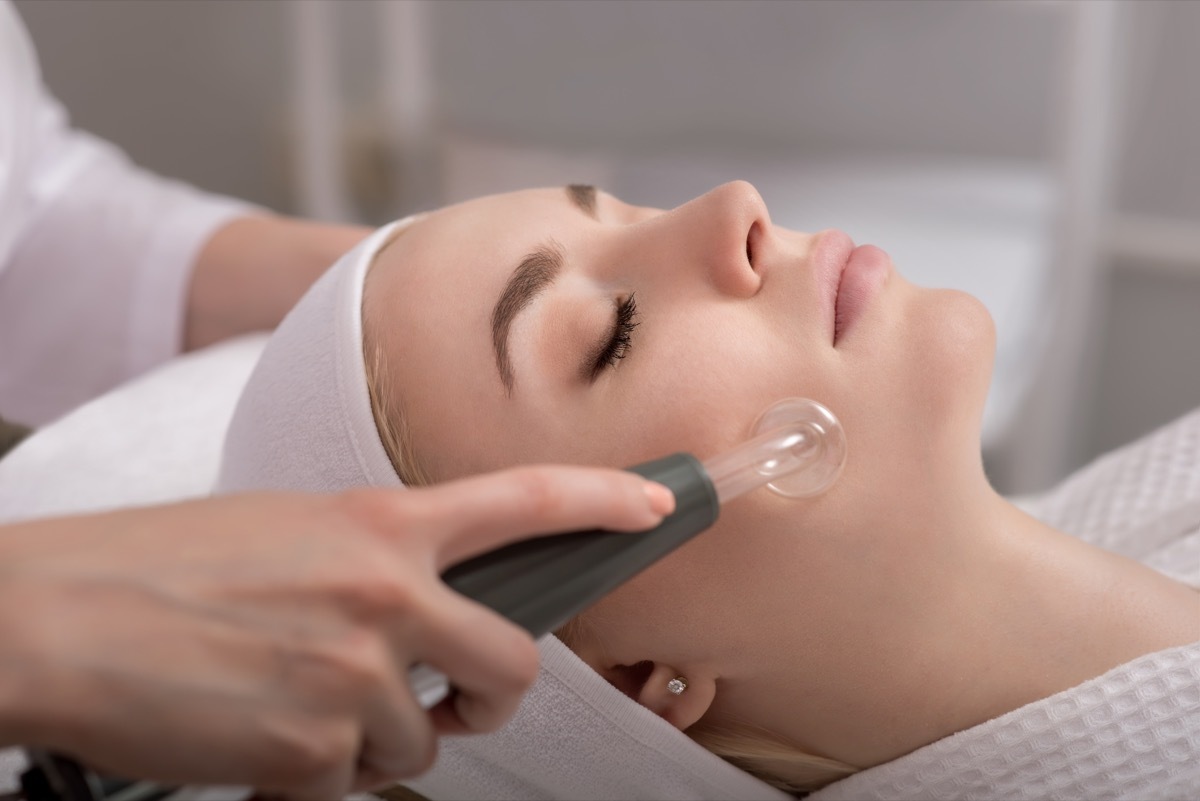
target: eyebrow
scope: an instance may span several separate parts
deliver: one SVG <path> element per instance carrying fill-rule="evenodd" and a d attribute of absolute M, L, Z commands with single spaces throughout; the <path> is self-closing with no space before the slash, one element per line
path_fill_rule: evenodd
<path fill-rule="evenodd" d="M 595 186 L 582 184 L 571 184 L 565 188 L 572 202 L 583 212 L 594 219 L 598 219 L 596 208 L 596 198 L 597 192 Z"/>
<path fill-rule="evenodd" d="M 552 239 L 524 257 L 510 276 L 493 309 L 492 316 L 492 341 L 498 372 L 507 394 L 511 396 L 515 385 L 515 378 L 508 350 L 509 333 L 516 316 L 556 279 L 562 268 L 564 259 L 561 246 Z M 593 219 L 597 219 L 595 186 L 573 184 L 565 187 L 567 197 L 574 206 Z"/>

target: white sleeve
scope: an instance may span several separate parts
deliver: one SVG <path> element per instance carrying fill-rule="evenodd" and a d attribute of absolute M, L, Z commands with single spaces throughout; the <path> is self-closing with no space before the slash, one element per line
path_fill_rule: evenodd
<path fill-rule="evenodd" d="M 0 222 L 14 234 L 0 269 L 0 415 L 27 424 L 39 425 L 181 352 L 186 294 L 195 257 L 217 228 L 232 218 L 256 211 L 252 205 L 208 194 L 137 168 L 116 147 L 70 127 L 63 109 L 38 84 L 33 113 L 11 123 L 29 126 L 29 161 L 18 172 L 25 186 L 0 188 L 4 193 L 21 193 L 20 212 Z"/>

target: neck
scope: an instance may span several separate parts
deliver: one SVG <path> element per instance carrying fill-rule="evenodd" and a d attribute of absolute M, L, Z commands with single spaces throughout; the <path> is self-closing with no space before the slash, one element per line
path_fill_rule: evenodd
<path fill-rule="evenodd" d="M 800 745 L 857 766 L 875 765 L 1075 685 L 1148 652 L 1200 640 L 1200 594 L 1138 563 L 1091 546 L 1031 518 L 987 487 L 968 502 L 962 493 L 941 500 L 936 515 L 918 516 L 915 526 L 888 521 L 886 538 L 862 583 L 824 637 L 805 631 L 803 653 L 793 654 L 785 685 L 797 688 L 795 705 L 776 704 L 804 711 L 772 723 Z"/>

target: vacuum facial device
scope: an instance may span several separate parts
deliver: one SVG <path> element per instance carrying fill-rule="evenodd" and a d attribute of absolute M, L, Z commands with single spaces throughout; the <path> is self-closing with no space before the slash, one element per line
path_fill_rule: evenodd
<path fill-rule="evenodd" d="M 544 536 L 517 542 L 452 566 L 441 578 L 455 591 L 490 608 L 527 630 L 535 639 L 553 631 L 604 596 L 707 529 L 717 520 L 721 506 L 764 485 L 777 494 L 791 499 L 820 495 L 838 479 L 847 455 L 842 426 L 829 410 L 813 400 L 790 398 L 772 405 L 758 418 L 748 441 L 702 462 L 682 452 L 628 468 L 632 472 L 665 485 L 674 493 L 677 508 L 655 528 L 635 534 L 592 530 Z M 16 797 L 34 801 L 160 801 L 178 790 L 146 782 L 97 777 L 69 758 L 43 751 L 29 751 L 33 766 L 22 777 L 23 793 Z M 444 675 L 421 663 L 409 670 L 409 683 L 422 707 L 429 709 L 453 692 Z"/>

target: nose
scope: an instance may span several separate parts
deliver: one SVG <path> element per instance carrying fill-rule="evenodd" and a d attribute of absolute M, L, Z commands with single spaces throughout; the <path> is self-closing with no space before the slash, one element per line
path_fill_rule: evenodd
<path fill-rule="evenodd" d="M 722 294 L 743 298 L 757 294 L 762 282 L 762 264 L 770 230 L 770 218 L 764 201 L 753 185 L 745 181 L 734 181 L 722 185 L 680 206 L 665 216 L 664 223 L 672 228 L 669 238 L 674 244 L 675 253 L 672 259 L 686 269 L 694 270 L 698 265 L 712 286 Z"/>

